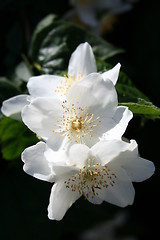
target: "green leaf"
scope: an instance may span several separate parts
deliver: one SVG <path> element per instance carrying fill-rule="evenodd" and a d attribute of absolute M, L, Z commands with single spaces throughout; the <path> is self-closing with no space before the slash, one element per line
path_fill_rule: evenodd
<path fill-rule="evenodd" d="M 116 87 L 117 92 L 118 94 L 118 98 L 120 102 L 137 102 L 137 99 L 140 98 L 144 99 L 148 101 L 149 101 L 148 97 L 142 92 L 134 86 L 128 85 L 127 84 L 118 82 L 115 87 Z"/>
<path fill-rule="evenodd" d="M 127 102 L 119 103 L 119 105 L 127 106 L 133 113 L 139 115 L 147 117 L 145 118 L 154 119 L 160 119 L 160 108 L 157 107 L 150 102 L 140 98 L 137 98 L 137 102 Z"/>
<path fill-rule="evenodd" d="M 135 115 L 139 115 L 144 118 L 149 119 L 159 119 L 160 117 L 160 108 L 159 108 L 154 105 L 153 104 L 146 95 L 135 86 L 132 81 L 125 73 L 121 72 L 120 71 L 119 79 L 116 85 L 116 89 L 118 94 L 119 105 L 123 105 L 128 107 Z"/>
<path fill-rule="evenodd" d="M 56 18 L 56 16 L 52 14 L 48 15 L 38 23 L 34 32 L 32 36 L 29 52 L 29 54 L 33 59 L 34 60 L 36 59 L 41 45 L 41 43 L 45 37 L 52 28 L 52 26 Z"/>
<path fill-rule="evenodd" d="M 127 106 L 135 115 L 138 115 L 144 118 L 149 119 L 159 119 L 160 117 L 160 108 L 159 108 L 152 104 L 152 103 L 146 95 L 135 86 L 133 82 L 125 73 L 121 71 L 119 75 L 118 81 L 115 86 L 118 94 L 118 97 L 119 105 Z M 114 67 L 104 61 L 98 59 L 97 62 L 98 71 L 100 72 L 104 72 Z"/>
<path fill-rule="evenodd" d="M 68 63 L 70 57 L 72 53 L 79 44 L 85 42 L 89 42 L 93 48 L 96 57 L 104 60 L 113 56 L 119 53 L 123 52 L 123 50 L 116 47 L 102 39 L 98 37 L 71 23 L 60 20 L 56 21 L 54 15 L 48 15 L 43 21 L 39 23 L 33 34 L 29 52 L 29 56 L 36 65 L 41 72 L 48 73 L 52 74 L 56 72 L 62 72 L 66 70 Z"/>
<path fill-rule="evenodd" d="M 21 122 L 11 119 L 12 118 L 3 117 L 0 122 L 0 139 L 2 154 L 4 159 L 9 160 L 13 160 L 19 158 L 23 150 L 27 147 L 36 143 L 38 140 L 34 134 Z"/>
<path fill-rule="evenodd" d="M 120 78 L 118 82 L 115 86 L 118 94 L 118 97 L 119 105 L 127 106 L 134 114 L 139 115 L 143 117 L 151 119 L 155 119 L 160 118 L 160 108 L 159 108 L 152 104 L 152 103 L 146 95 L 141 91 L 134 86 L 132 82 L 129 78 L 127 80 L 127 75 L 123 73 L 121 73 L 120 76 Z M 125 77 L 125 78 L 122 77 L 126 76 Z M 128 85 L 127 83 L 128 81 Z"/>
<path fill-rule="evenodd" d="M 98 72 L 102 73 L 109 70 L 113 68 L 114 66 L 109 63 L 105 62 L 105 61 L 100 59 L 96 59 L 96 61 Z M 117 86 L 117 84 L 123 84 L 126 85 L 135 87 L 134 83 L 132 81 L 124 72 L 120 71 L 118 79 L 118 83 L 115 85 Z"/>

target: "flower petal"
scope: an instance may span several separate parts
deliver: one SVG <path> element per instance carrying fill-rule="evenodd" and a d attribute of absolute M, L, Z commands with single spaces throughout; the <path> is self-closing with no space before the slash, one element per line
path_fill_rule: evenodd
<path fill-rule="evenodd" d="M 24 164 L 23 168 L 26 173 L 34 177 L 44 181 L 53 182 L 54 180 L 54 176 L 53 172 L 49 163 L 46 159 L 44 155 L 44 153 L 46 149 L 46 144 L 43 142 L 39 142 L 39 143 L 24 150 L 22 154 L 22 160 L 24 163 Z"/>
<path fill-rule="evenodd" d="M 100 204 L 104 201 L 103 200 L 97 196 L 93 195 L 90 195 L 89 193 L 87 200 L 92 203 L 95 204 L 99 205 Z"/>
<path fill-rule="evenodd" d="M 118 101 L 117 100 L 117 94 L 114 87 L 113 83 L 109 80 L 104 81 L 102 78 L 101 74 L 95 73 L 91 73 L 82 80 L 72 86 L 69 90 L 67 94 L 67 99 L 70 104 L 78 105 L 77 104 L 77 100 L 79 105 L 79 106 L 83 107 L 94 108 L 94 109 L 97 113 L 97 114 L 100 112 L 104 113 L 103 112 L 107 113 L 108 116 L 113 115 L 113 113 L 116 109 Z"/>
<path fill-rule="evenodd" d="M 117 109 L 113 117 L 113 121 L 115 122 L 114 127 L 107 132 L 103 135 L 102 139 L 106 140 L 113 139 L 121 139 L 121 138 L 125 131 L 128 125 L 128 122 L 132 119 L 133 115 L 131 111 L 126 107 L 120 106 L 121 107 L 117 107 Z"/>
<path fill-rule="evenodd" d="M 121 65 L 119 62 L 117 65 L 110 70 L 103 73 L 102 72 L 102 76 L 105 82 L 106 80 L 107 79 L 108 79 L 112 81 L 114 85 L 115 85 L 118 79 L 120 69 Z"/>
<path fill-rule="evenodd" d="M 62 102 L 57 99 L 53 98 L 35 98 L 28 106 L 24 107 L 23 111 L 22 112 L 22 118 L 24 122 L 28 127 L 29 128 L 39 136 L 47 140 L 48 138 L 53 137 L 57 134 L 54 133 L 54 125 L 57 124 L 57 120 L 59 120 L 62 118 L 63 114 L 61 110 L 63 110 L 62 107 L 61 103 Z"/>
<path fill-rule="evenodd" d="M 126 172 L 131 180 L 132 181 L 138 182 L 143 181 L 150 177 L 151 177 L 155 170 L 154 164 L 150 161 L 147 160 L 140 157 L 139 156 L 137 147 L 137 143 L 133 140 L 130 141 L 130 143 L 118 140 L 110 140 L 106 141 L 101 141 L 94 145 L 91 149 L 92 154 L 97 160 L 99 162 L 103 165 L 110 163 L 115 164 L 118 168 L 118 166 L 123 168 Z"/>
<path fill-rule="evenodd" d="M 40 76 L 31 77 L 28 82 L 27 86 L 30 94 L 34 97 L 56 97 L 61 98 L 61 94 L 59 94 L 58 89 L 57 87 L 64 83 L 65 79 L 64 77 L 53 75 L 42 75 Z"/>
<path fill-rule="evenodd" d="M 105 133 L 111 129 L 114 128 L 117 123 L 113 118 L 117 108 L 117 94 L 114 87 L 113 83 L 109 80 L 104 81 L 99 73 L 95 73 L 90 74 L 82 80 L 72 86 L 69 90 L 67 94 L 67 99 L 69 104 L 69 108 L 72 109 L 73 104 L 77 112 L 78 111 L 80 116 L 84 111 L 85 116 L 90 116 L 86 122 L 86 124 L 90 124 L 89 128 L 86 127 L 87 131 L 84 136 L 84 141 L 89 147 L 96 143 L 99 139 Z M 85 110 L 77 110 L 80 108 Z"/>
<path fill-rule="evenodd" d="M 53 149 L 55 148 L 50 148 L 50 146 L 48 146 L 48 140 L 47 143 L 46 143 L 48 147 L 44 153 L 44 155 L 47 161 L 51 163 L 52 165 L 56 165 L 57 164 L 61 166 L 66 165 L 66 151 L 67 150 L 63 149 L 62 145 L 64 144 L 61 144 L 61 147 L 57 150 L 59 151 L 54 151 Z"/>
<path fill-rule="evenodd" d="M 71 165 L 75 164 L 74 165 L 75 167 L 84 168 L 82 167 L 86 165 L 87 158 L 88 160 L 90 150 L 89 147 L 83 144 L 75 144 L 71 146 L 69 150 L 69 162 L 67 162 Z"/>
<path fill-rule="evenodd" d="M 86 42 L 84 43 L 79 45 L 76 49 L 72 54 L 69 62 L 68 71 L 68 75 L 71 76 L 76 77 L 77 80 L 80 76 L 85 76 L 93 72 L 97 72 L 96 62 L 95 59 L 91 46 Z"/>
<path fill-rule="evenodd" d="M 67 178 L 67 180 L 72 176 L 78 173 L 79 172 L 79 168 L 76 168 L 78 167 L 67 165 L 69 166 L 65 165 L 64 164 L 66 163 L 59 161 L 61 162 L 57 162 L 57 163 L 52 165 L 53 171 L 55 172 L 56 176 L 56 181 L 60 181 L 64 180 L 64 182 Z"/>
<path fill-rule="evenodd" d="M 118 158 L 121 153 L 128 150 L 130 148 L 130 144 L 123 141 L 118 140 L 114 139 L 112 140 L 104 141 L 100 141 L 95 144 L 91 149 L 92 154 L 102 165 L 106 165 L 107 164 L 111 161 L 117 157 L 117 162 L 118 160 Z"/>
<path fill-rule="evenodd" d="M 96 14 L 92 6 L 90 5 L 92 4 L 77 4 L 77 11 L 79 16 L 81 20 L 81 21 L 93 28 L 96 28 L 98 26 L 98 22 L 96 18 Z"/>
<path fill-rule="evenodd" d="M 117 162 L 117 164 L 123 167 L 126 171 L 131 180 L 135 182 L 140 182 L 145 180 L 152 176 L 155 170 L 155 166 L 154 165 L 151 161 L 141 158 L 138 153 L 138 147 L 136 141 L 132 140 L 131 141 L 128 145 L 129 145 L 128 149 L 120 154 L 117 159 L 114 159 L 115 162 Z"/>
<path fill-rule="evenodd" d="M 70 140 L 66 137 L 64 137 L 64 138 L 59 135 L 61 134 L 56 133 L 52 132 L 54 133 L 46 140 L 46 142 L 49 148 L 53 149 L 55 151 L 59 150 L 63 151 L 67 151 L 67 148 L 68 150 L 70 144 Z"/>
<path fill-rule="evenodd" d="M 112 186 L 110 183 L 110 179 L 106 179 L 108 186 L 107 188 L 103 187 L 100 189 L 96 189 L 96 191 L 98 195 L 98 197 L 105 201 L 118 206 L 123 207 L 133 204 L 135 193 L 132 183 L 130 179 L 126 173 L 125 170 L 115 165 L 114 167 L 113 164 L 108 164 L 108 166 L 112 173 L 116 174 L 116 178 L 114 178 L 114 183 Z"/>
<path fill-rule="evenodd" d="M 51 191 L 50 200 L 48 208 L 48 215 L 49 219 L 56 220 L 61 220 L 64 216 L 66 212 L 71 206 L 80 196 L 79 192 L 77 191 L 72 191 L 71 188 L 66 188 L 66 187 L 63 181 L 59 181 L 54 184 Z"/>
<path fill-rule="evenodd" d="M 1 110 L 4 115 L 8 117 L 10 117 L 16 120 L 21 120 L 21 111 L 23 108 L 25 106 L 29 104 L 30 96 L 28 95 L 19 95 L 17 96 L 16 96 L 4 101 L 2 105 L 2 106 Z"/>

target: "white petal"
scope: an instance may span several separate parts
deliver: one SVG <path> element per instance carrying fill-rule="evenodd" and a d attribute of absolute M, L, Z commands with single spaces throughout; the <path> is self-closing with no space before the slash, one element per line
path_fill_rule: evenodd
<path fill-rule="evenodd" d="M 145 159 L 138 156 L 132 159 L 132 164 L 131 162 L 125 165 L 124 168 L 132 181 L 135 182 L 140 182 L 145 180 L 149 178 L 154 174 L 155 168 L 154 164 L 150 161 Z"/>
<path fill-rule="evenodd" d="M 77 80 L 82 74 L 82 77 L 87 75 L 93 72 L 97 72 L 96 62 L 95 59 L 91 46 L 86 42 L 84 43 L 79 45 L 76 49 L 72 54 L 69 62 L 68 71 L 68 75 L 71 76 L 75 76 Z"/>
<path fill-rule="evenodd" d="M 69 90 L 67 94 L 67 99 L 69 103 L 69 108 L 72 108 L 72 105 L 74 105 L 76 109 L 83 108 L 86 115 L 90 116 L 93 115 L 93 119 L 92 124 L 93 129 L 90 128 L 91 124 L 89 127 L 89 135 L 87 129 L 87 134 L 85 133 L 84 141 L 89 147 L 96 143 L 103 134 L 108 131 L 112 128 L 118 123 L 112 119 L 117 108 L 117 94 L 114 87 L 113 83 L 108 79 L 105 83 L 100 74 L 96 73 L 92 73 L 86 77 L 82 80 L 72 86 Z M 81 116 L 83 110 L 77 110 L 80 116 Z M 92 138 L 90 136 L 92 130 Z M 88 119 L 86 122 L 91 120 Z"/>
<path fill-rule="evenodd" d="M 16 120 L 21 120 L 21 112 L 24 106 L 28 105 L 29 103 L 29 95 L 20 95 L 16 96 L 4 101 L 2 105 L 1 112 L 2 110 L 2 112 L 5 116 L 10 117 Z"/>
<path fill-rule="evenodd" d="M 77 4 L 77 11 L 80 18 L 82 22 L 90 26 L 91 27 L 96 28 L 98 26 L 98 22 L 96 17 L 96 13 L 91 5 L 92 4 Z"/>
<path fill-rule="evenodd" d="M 66 165 L 63 164 L 67 164 L 64 162 L 60 162 L 62 161 L 58 162 L 52 165 L 53 170 L 56 175 L 56 181 L 60 181 L 65 180 L 63 181 L 67 180 L 72 176 L 78 173 L 80 169 L 74 166 Z M 63 165 L 61 165 L 62 163 Z"/>
<path fill-rule="evenodd" d="M 109 80 L 106 80 L 106 82 L 102 79 L 101 74 L 95 73 L 91 73 L 93 74 L 90 74 L 82 80 L 72 86 L 69 90 L 67 94 L 67 98 L 70 104 L 75 103 L 73 104 L 77 105 L 77 100 L 79 104 L 82 107 L 94 108 L 98 115 L 99 111 L 100 112 L 104 114 L 104 110 L 108 116 L 112 115 L 115 110 L 117 106 L 117 94 L 114 87 L 113 83 Z"/>
<path fill-rule="evenodd" d="M 133 204 L 135 193 L 132 183 L 130 179 L 126 173 L 122 168 L 108 164 L 110 171 L 116 175 L 116 178 L 114 178 L 114 184 L 115 185 L 111 186 L 110 181 L 110 179 L 106 179 L 108 186 L 107 188 L 96 189 L 97 194 L 98 192 L 98 197 L 102 199 L 103 200 L 115 205 L 122 207 Z"/>
<path fill-rule="evenodd" d="M 34 177 L 44 181 L 53 182 L 54 180 L 54 175 L 50 166 L 44 155 L 44 153 L 46 149 L 46 145 L 44 142 L 40 142 L 35 145 L 24 150 L 22 154 L 22 160 L 24 163 L 24 164 L 23 168 L 26 173 Z"/>
<path fill-rule="evenodd" d="M 121 107 L 117 107 L 117 109 L 113 117 L 113 121 L 115 122 L 114 127 L 107 132 L 103 135 L 102 139 L 106 140 L 113 139 L 121 139 L 121 138 L 125 131 L 128 125 L 128 122 L 132 119 L 133 115 L 131 111 L 126 107 L 120 106 Z"/>
<path fill-rule="evenodd" d="M 105 82 L 106 80 L 107 79 L 108 79 L 112 81 L 114 85 L 115 85 L 118 79 L 120 69 L 121 65 L 119 62 L 117 65 L 110 70 L 103 73 L 102 76 Z"/>
<path fill-rule="evenodd" d="M 131 180 L 132 181 L 138 182 L 143 181 L 150 177 L 151 177 L 155 170 L 154 164 L 150 161 L 147 160 L 140 157 L 139 156 L 137 147 L 137 143 L 133 140 L 130 141 L 130 143 L 118 140 L 109 140 L 107 141 L 101 141 L 94 145 L 91 149 L 92 155 L 100 162 L 104 165 L 110 162 L 118 166 L 123 168 L 126 172 Z"/>
<path fill-rule="evenodd" d="M 47 161 L 51 164 L 52 168 L 57 176 L 57 178 L 65 178 L 65 174 L 66 172 L 68 177 L 69 172 L 71 177 L 73 171 L 77 173 L 77 168 L 79 172 L 79 168 L 75 167 L 75 164 L 70 164 L 68 153 L 69 149 L 63 149 L 63 144 L 62 144 L 58 151 L 54 151 L 54 150 L 48 147 L 45 152 L 44 151 L 44 155 Z M 70 148 L 70 146 L 67 147 Z M 46 145 L 48 146 L 48 144 Z"/>
<path fill-rule="evenodd" d="M 70 140 L 66 137 L 61 137 L 60 134 L 56 133 L 57 134 L 52 133 L 54 134 L 49 138 L 48 138 L 46 142 L 49 148 L 53 149 L 54 151 L 61 150 L 61 154 L 63 152 L 67 152 L 69 150 Z"/>
<path fill-rule="evenodd" d="M 57 163 L 61 165 L 66 165 L 66 151 L 61 148 L 58 149 L 58 151 L 54 151 L 53 148 L 48 147 L 46 150 L 44 153 L 44 155 L 47 161 L 51 163 L 51 164 L 55 164 Z M 48 142 L 47 141 L 47 146 L 48 146 Z"/>
<path fill-rule="evenodd" d="M 86 165 L 86 162 L 89 156 L 89 154 L 90 148 L 89 150 L 88 146 L 81 144 L 75 144 L 71 146 L 69 150 L 69 164 L 72 165 L 77 166 L 75 167 L 83 168 L 84 165 Z"/>
<path fill-rule="evenodd" d="M 154 165 L 151 161 L 141 158 L 138 153 L 138 148 L 137 144 L 134 140 L 130 140 L 132 141 L 128 144 L 128 150 L 126 149 L 127 150 L 123 152 L 116 158 L 114 160 L 117 164 L 123 167 L 126 171 L 131 180 L 135 182 L 140 182 L 145 180 L 152 176 L 155 170 L 155 166 Z"/>
<path fill-rule="evenodd" d="M 61 98 L 61 94 L 58 91 L 58 87 L 62 84 L 64 83 L 65 79 L 66 78 L 54 75 L 40 75 L 42 76 L 31 77 L 27 85 L 29 92 L 33 97 L 56 97 Z"/>
<path fill-rule="evenodd" d="M 121 153 L 128 150 L 130 148 L 130 144 L 123 141 L 118 140 L 114 139 L 112 140 L 104 141 L 100 141 L 94 145 L 91 149 L 92 155 L 103 165 L 107 164 L 108 163 L 117 157 L 117 162 L 118 160 L 118 158 Z"/>
<path fill-rule="evenodd" d="M 61 220 L 64 216 L 66 212 L 71 206 L 80 196 L 79 192 L 78 191 L 74 192 L 70 189 L 72 188 L 66 188 L 65 184 L 64 183 L 59 181 L 53 185 L 51 192 L 49 205 L 48 208 L 48 215 L 49 219 L 56 220 Z"/>
<path fill-rule="evenodd" d="M 22 112 L 22 118 L 24 122 L 28 127 L 29 128 L 39 136 L 42 138 L 47 139 L 53 136 L 54 137 L 55 136 L 54 129 L 55 128 L 54 124 L 57 124 L 57 120 L 59 120 L 63 117 L 61 102 L 54 98 L 37 98 L 32 101 L 32 103 L 25 107 L 24 108 Z"/>
<path fill-rule="evenodd" d="M 100 205 L 98 204 L 102 204 L 103 200 L 96 196 L 90 195 L 89 194 L 87 200 L 92 203 L 95 204 Z"/>

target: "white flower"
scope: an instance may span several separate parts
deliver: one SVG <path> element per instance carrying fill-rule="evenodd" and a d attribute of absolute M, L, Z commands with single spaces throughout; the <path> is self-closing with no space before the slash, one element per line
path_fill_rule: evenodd
<path fill-rule="evenodd" d="M 132 117 L 132 112 L 126 107 L 118 107 L 117 95 L 113 83 L 109 80 L 103 80 L 101 74 L 96 73 L 92 73 L 75 84 L 69 89 L 66 95 L 66 100 L 62 101 L 51 97 L 49 98 L 37 98 L 30 103 L 30 104 L 23 108 L 22 114 L 22 118 L 25 124 L 33 131 L 55 149 L 58 149 L 64 139 L 70 143 L 82 143 L 91 146 L 100 140 L 100 138 L 110 139 L 121 139 L 121 137 L 125 131 L 129 121 Z"/>
<path fill-rule="evenodd" d="M 24 163 L 24 171 L 32 176 L 36 177 L 36 178 L 51 182 L 55 182 L 52 188 L 50 198 L 48 209 L 48 216 L 50 219 L 61 220 L 67 211 L 75 201 L 83 195 L 89 202 L 96 204 L 100 204 L 104 201 L 114 204 L 121 207 L 133 204 L 135 192 L 132 182 L 140 182 L 145 180 L 153 174 L 155 169 L 153 163 L 138 156 L 137 143 L 133 140 L 129 143 L 117 140 L 109 140 L 107 141 L 100 141 L 90 148 L 88 146 L 81 144 L 76 144 L 72 145 L 68 152 L 64 152 L 61 150 L 56 153 L 48 147 L 45 143 L 41 142 L 34 146 L 27 148 L 22 154 L 22 159 Z"/>
<path fill-rule="evenodd" d="M 128 3 L 131 1 L 113 0 L 70 0 L 71 4 L 74 6 L 75 6 L 77 12 L 82 22 L 83 22 L 86 24 L 87 24 L 92 27 L 96 27 L 98 25 L 98 21 L 96 17 L 96 13 L 100 11 L 108 10 L 111 13 L 119 13 L 127 11 L 131 9 L 132 7 L 131 3 Z"/>
<path fill-rule="evenodd" d="M 77 16 L 78 16 L 81 22 L 90 27 L 92 31 L 93 31 L 98 34 L 101 34 L 101 29 L 103 22 L 100 21 L 103 20 L 103 16 L 104 16 L 108 17 L 108 21 L 109 21 L 111 16 L 113 17 L 114 16 L 128 11 L 132 9 L 132 5 L 136 0 L 86 0 L 70 0 L 70 3 L 73 5 L 74 9 L 68 12 L 69 13 L 64 17 L 70 20 L 74 20 L 74 18 L 76 22 Z M 97 19 L 97 15 L 101 15 L 98 13 L 102 13 L 102 17 L 98 18 Z"/>
<path fill-rule="evenodd" d="M 29 95 L 26 94 L 13 97 L 3 102 L 1 110 L 4 115 L 20 120 L 21 118 L 21 112 L 24 106 L 28 105 L 32 100 L 38 97 L 56 97 L 59 99 L 63 100 L 66 98 L 66 94 L 68 90 L 73 84 L 77 82 L 91 73 L 97 72 L 96 62 L 91 46 L 87 43 L 80 44 L 77 48 L 72 54 L 69 63 L 67 76 L 63 77 L 55 75 L 43 75 L 30 78 L 27 85 Z M 120 68 L 120 64 L 117 64 L 114 68 L 102 74 L 104 80 L 109 79 L 115 84 L 118 78 L 119 70 Z"/>

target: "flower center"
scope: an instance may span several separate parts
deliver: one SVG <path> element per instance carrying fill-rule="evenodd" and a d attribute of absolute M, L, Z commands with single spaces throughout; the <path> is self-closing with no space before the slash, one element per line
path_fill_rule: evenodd
<path fill-rule="evenodd" d="M 75 142 L 79 142 L 85 144 L 86 140 L 86 138 L 90 140 L 92 139 L 94 132 L 94 128 L 98 126 L 101 123 L 100 116 L 94 116 L 94 114 L 88 112 L 88 108 L 86 107 L 80 107 L 77 102 L 76 107 L 73 103 L 70 108 L 68 108 L 67 101 L 65 100 L 62 105 L 63 110 L 64 109 L 62 118 L 61 120 L 57 120 L 57 123 L 52 131 L 56 133 L 60 133 L 60 136 L 63 137 L 67 136 L 71 143 Z"/>
<path fill-rule="evenodd" d="M 113 187 L 115 183 L 115 180 L 117 177 L 109 168 L 107 165 L 103 166 L 99 163 L 94 164 L 95 158 L 91 158 L 93 159 L 88 159 L 88 164 L 81 169 L 80 169 L 78 173 L 74 175 L 71 176 L 68 180 L 64 182 L 66 186 L 66 188 L 71 188 L 72 191 L 77 191 L 87 199 L 92 198 L 92 200 L 95 196 L 99 196 L 97 190 L 99 190 L 103 188 Z"/>
<path fill-rule="evenodd" d="M 80 119 L 74 119 L 71 124 L 71 129 L 76 130 L 78 133 L 80 131 L 83 125 Z"/>

